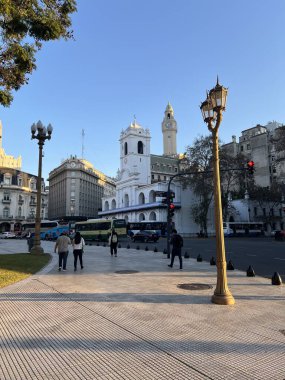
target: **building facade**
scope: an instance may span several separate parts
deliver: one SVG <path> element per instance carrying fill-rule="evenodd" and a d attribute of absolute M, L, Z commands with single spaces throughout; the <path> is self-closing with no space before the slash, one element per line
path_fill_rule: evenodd
<path fill-rule="evenodd" d="M 240 153 L 249 159 L 255 162 L 255 174 L 254 176 L 256 184 L 263 187 L 268 187 L 275 181 L 281 183 L 285 183 L 285 159 L 282 163 L 277 160 L 278 154 L 276 151 L 274 141 L 278 132 L 278 128 L 282 127 L 282 124 L 274 121 L 263 126 L 258 124 L 254 127 L 242 131 L 238 143 L 233 135 L 232 142 L 222 146 L 230 153 L 234 156 Z"/>
<path fill-rule="evenodd" d="M 2 124 L 0 120 L 0 231 L 12 231 L 19 232 L 21 229 L 21 225 L 27 221 L 31 222 L 35 221 L 37 201 L 37 176 L 21 171 L 21 157 L 15 158 L 12 156 L 6 154 L 2 146 Z M 43 178 L 41 181 L 41 209 L 40 213 L 42 219 L 46 219 L 48 214 L 48 194 Z"/>
<path fill-rule="evenodd" d="M 275 142 L 282 124 L 274 121 L 263 126 L 259 124 L 254 127 L 242 131 L 238 143 L 234 135 L 232 139 L 232 142 L 223 146 L 224 149 L 233 156 L 240 154 L 244 155 L 248 161 L 251 160 L 255 163 L 254 181 L 256 185 L 266 188 L 270 188 L 275 183 L 285 185 L 285 160 L 279 160 L 280 152 L 276 151 Z M 283 194 L 283 201 L 276 202 L 268 200 L 263 202 L 258 202 L 254 199 L 250 199 L 246 192 L 244 199 L 231 201 L 236 211 L 234 216 L 230 216 L 236 221 L 264 222 L 264 226 L 265 232 L 269 233 L 273 230 L 277 230 L 284 229 L 285 213 L 285 194 Z"/>
<path fill-rule="evenodd" d="M 60 165 L 49 173 L 49 202 L 48 215 L 50 219 L 61 219 L 67 217 L 78 217 L 97 218 L 102 206 L 101 200 L 104 195 L 107 196 L 113 194 L 115 190 L 115 185 L 113 180 L 94 168 L 92 164 L 86 160 L 77 158 L 76 156 L 72 156 Z"/>
<path fill-rule="evenodd" d="M 27 221 L 31 223 L 35 221 L 37 202 L 37 177 L 19 170 L 8 168 L 0 168 L 0 197 L 1 201 L 0 206 L 0 231 L 13 231 L 17 232 L 21 230 L 21 225 Z M 42 179 L 41 186 L 41 219 L 47 219 L 48 213 L 48 194 L 45 188 L 44 182 Z"/>
<path fill-rule="evenodd" d="M 155 196 L 156 192 L 161 191 L 166 192 L 170 178 L 181 171 L 184 156 L 178 156 L 176 149 L 177 123 L 174 117 L 174 112 L 172 107 L 168 102 L 162 123 L 163 145 L 163 155 L 155 155 L 150 153 L 150 131 L 139 125 L 136 120 L 130 124 L 127 129 L 122 131 L 120 137 L 120 167 L 116 182 L 116 194 L 102 198 L 102 211 L 98 213 L 101 217 L 114 218 L 123 218 L 128 222 L 151 221 L 156 221 L 167 222 L 167 206 L 161 202 L 162 199 Z M 195 197 L 190 190 L 183 190 L 180 182 L 174 180 L 171 184 L 171 191 L 175 193 L 174 203 L 175 207 L 175 212 L 173 220 L 174 226 L 185 236 L 195 234 L 199 231 L 199 227 L 192 221 L 190 209 Z M 183 207 L 183 213 L 180 211 Z"/>

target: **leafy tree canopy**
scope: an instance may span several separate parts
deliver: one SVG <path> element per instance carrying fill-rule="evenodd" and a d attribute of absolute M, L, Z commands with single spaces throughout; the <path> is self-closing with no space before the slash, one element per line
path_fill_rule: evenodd
<path fill-rule="evenodd" d="M 0 0 L 0 7 L 0 104 L 4 106 L 9 106 L 13 100 L 12 91 L 19 90 L 20 87 L 28 82 L 28 76 L 36 68 L 35 59 L 35 54 L 42 47 L 42 42 L 60 39 L 61 38 L 70 39 L 72 36 L 70 15 L 76 11 L 76 0 Z"/>

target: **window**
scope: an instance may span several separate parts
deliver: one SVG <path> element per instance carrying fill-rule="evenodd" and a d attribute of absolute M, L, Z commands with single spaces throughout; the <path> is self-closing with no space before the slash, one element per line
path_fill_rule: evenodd
<path fill-rule="evenodd" d="M 4 218 L 8 218 L 9 216 L 9 208 L 7 207 L 6 206 L 3 210 L 3 216 Z"/>
<path fill-rule="evenodd" d="M 128 153 L 128 145 L 126 141 L 124 144 L 124 154 L 127 155 Z"/>
<path fill-rule="evenodd" d="M 35 190 L 36 188 L 36 181 L 33 177 L 30 181 L 30 188 L 31 190 Z"/>
<path fill-rule="evenodd" d="M 247 150 L 250 150 L 251 148 L 250 144 L 247 144 Z"/>
<path fill-rule="evenodd" d="M 8 192 L 4 192 L 4 193 L 3 197 L 4 201 L 10 201 L 10 193 Z"/>
<path fill-rule="evenodd" d="M 267 209 L 263 208 L 263 216 L 266 216 L 266 210 Z"/>
<path fill-rule="evenodd" d="M 138 144 L 137 149 L 138 154 L 143 154 L 143 145 L 142 141 L 138 141 L 138 142 L 137 146 Z"/>
<path fill-rule="evenodd" d="M 18 217 L 21 217 L 22 215 L 22 210 L 20 206 L 18 209 Z"/>
<path fill-rule="evenodd" d="M 254 207 L 254 216 L 257 216 L 257 207 Z"/>
<path fill-rule="evenodd" d="M 11 175 L 9 174 L 5 174 L 4 177 L 4 184 L 6 185 L 10 185 L 11 183 Z"/>
<path fill-rule="evenodd" d="M 242 153 L 244 150 L 244 149 L 243 145 L 241 145 L 240 150 Z"/>
<path fill-rule="evenodd" d="M 167 115 L 168 120 L 169 119 L 170 119 L 171 116 L 169 112 Z"/>
<path fill-rule="evenodd" d="M 22 187 L 22 178 L 20 177 L 18 177 L 18 186 Z"/>
<path fill-rule="evenodd" d="M 178 170 L 177 166 L 176 168 L 175 166 L 174 171 L 177 172 Z"/>

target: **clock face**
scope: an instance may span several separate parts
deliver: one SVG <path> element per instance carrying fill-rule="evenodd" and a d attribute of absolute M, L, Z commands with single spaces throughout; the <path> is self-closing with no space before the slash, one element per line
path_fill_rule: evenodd
<path fill-rule="evenodd" d="M 166 125 L 167 128 L 170 128 L 171 127 L 171 123 L 169 122 L 167 122 Z"/>
<path fill-rule="evenodd" d="M 73 161 L 71 164 L 71 168 L 72 166 L 74 168 L 76 165 Z"/>

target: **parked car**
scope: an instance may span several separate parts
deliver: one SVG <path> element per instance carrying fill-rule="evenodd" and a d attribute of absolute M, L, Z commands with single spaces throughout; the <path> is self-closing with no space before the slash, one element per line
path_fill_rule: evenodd
<path fill-rule="evenodd" d="M 275 237 L 276 232 L 280 232 L 280 230 L 272 230 L 271 232 L 271 236 L 274 237 Z"/>
<path fill-rule="evenodd" d="M 0 232 L 0 237 L 1 239 L 14 238 L 16 237 L 15 233 L 11 232 L 2 232 L 1 234 Z"/>
<path fill-rule="evenodd" d="M 275 240 L 281 241 L 285 241 L 285 230 L 281 231 L 276 231 L 275 233 L 275 237 L 274 235 Z"/>
<path fill-rule="evenodd" d="M 159 237 L 156 231 L 144 230 L 140 230 L 140 231 L 134 234 L 131 238 L 133 242 L 139 241 L 144 242 L 154 242 L 158 241 Z"/>

